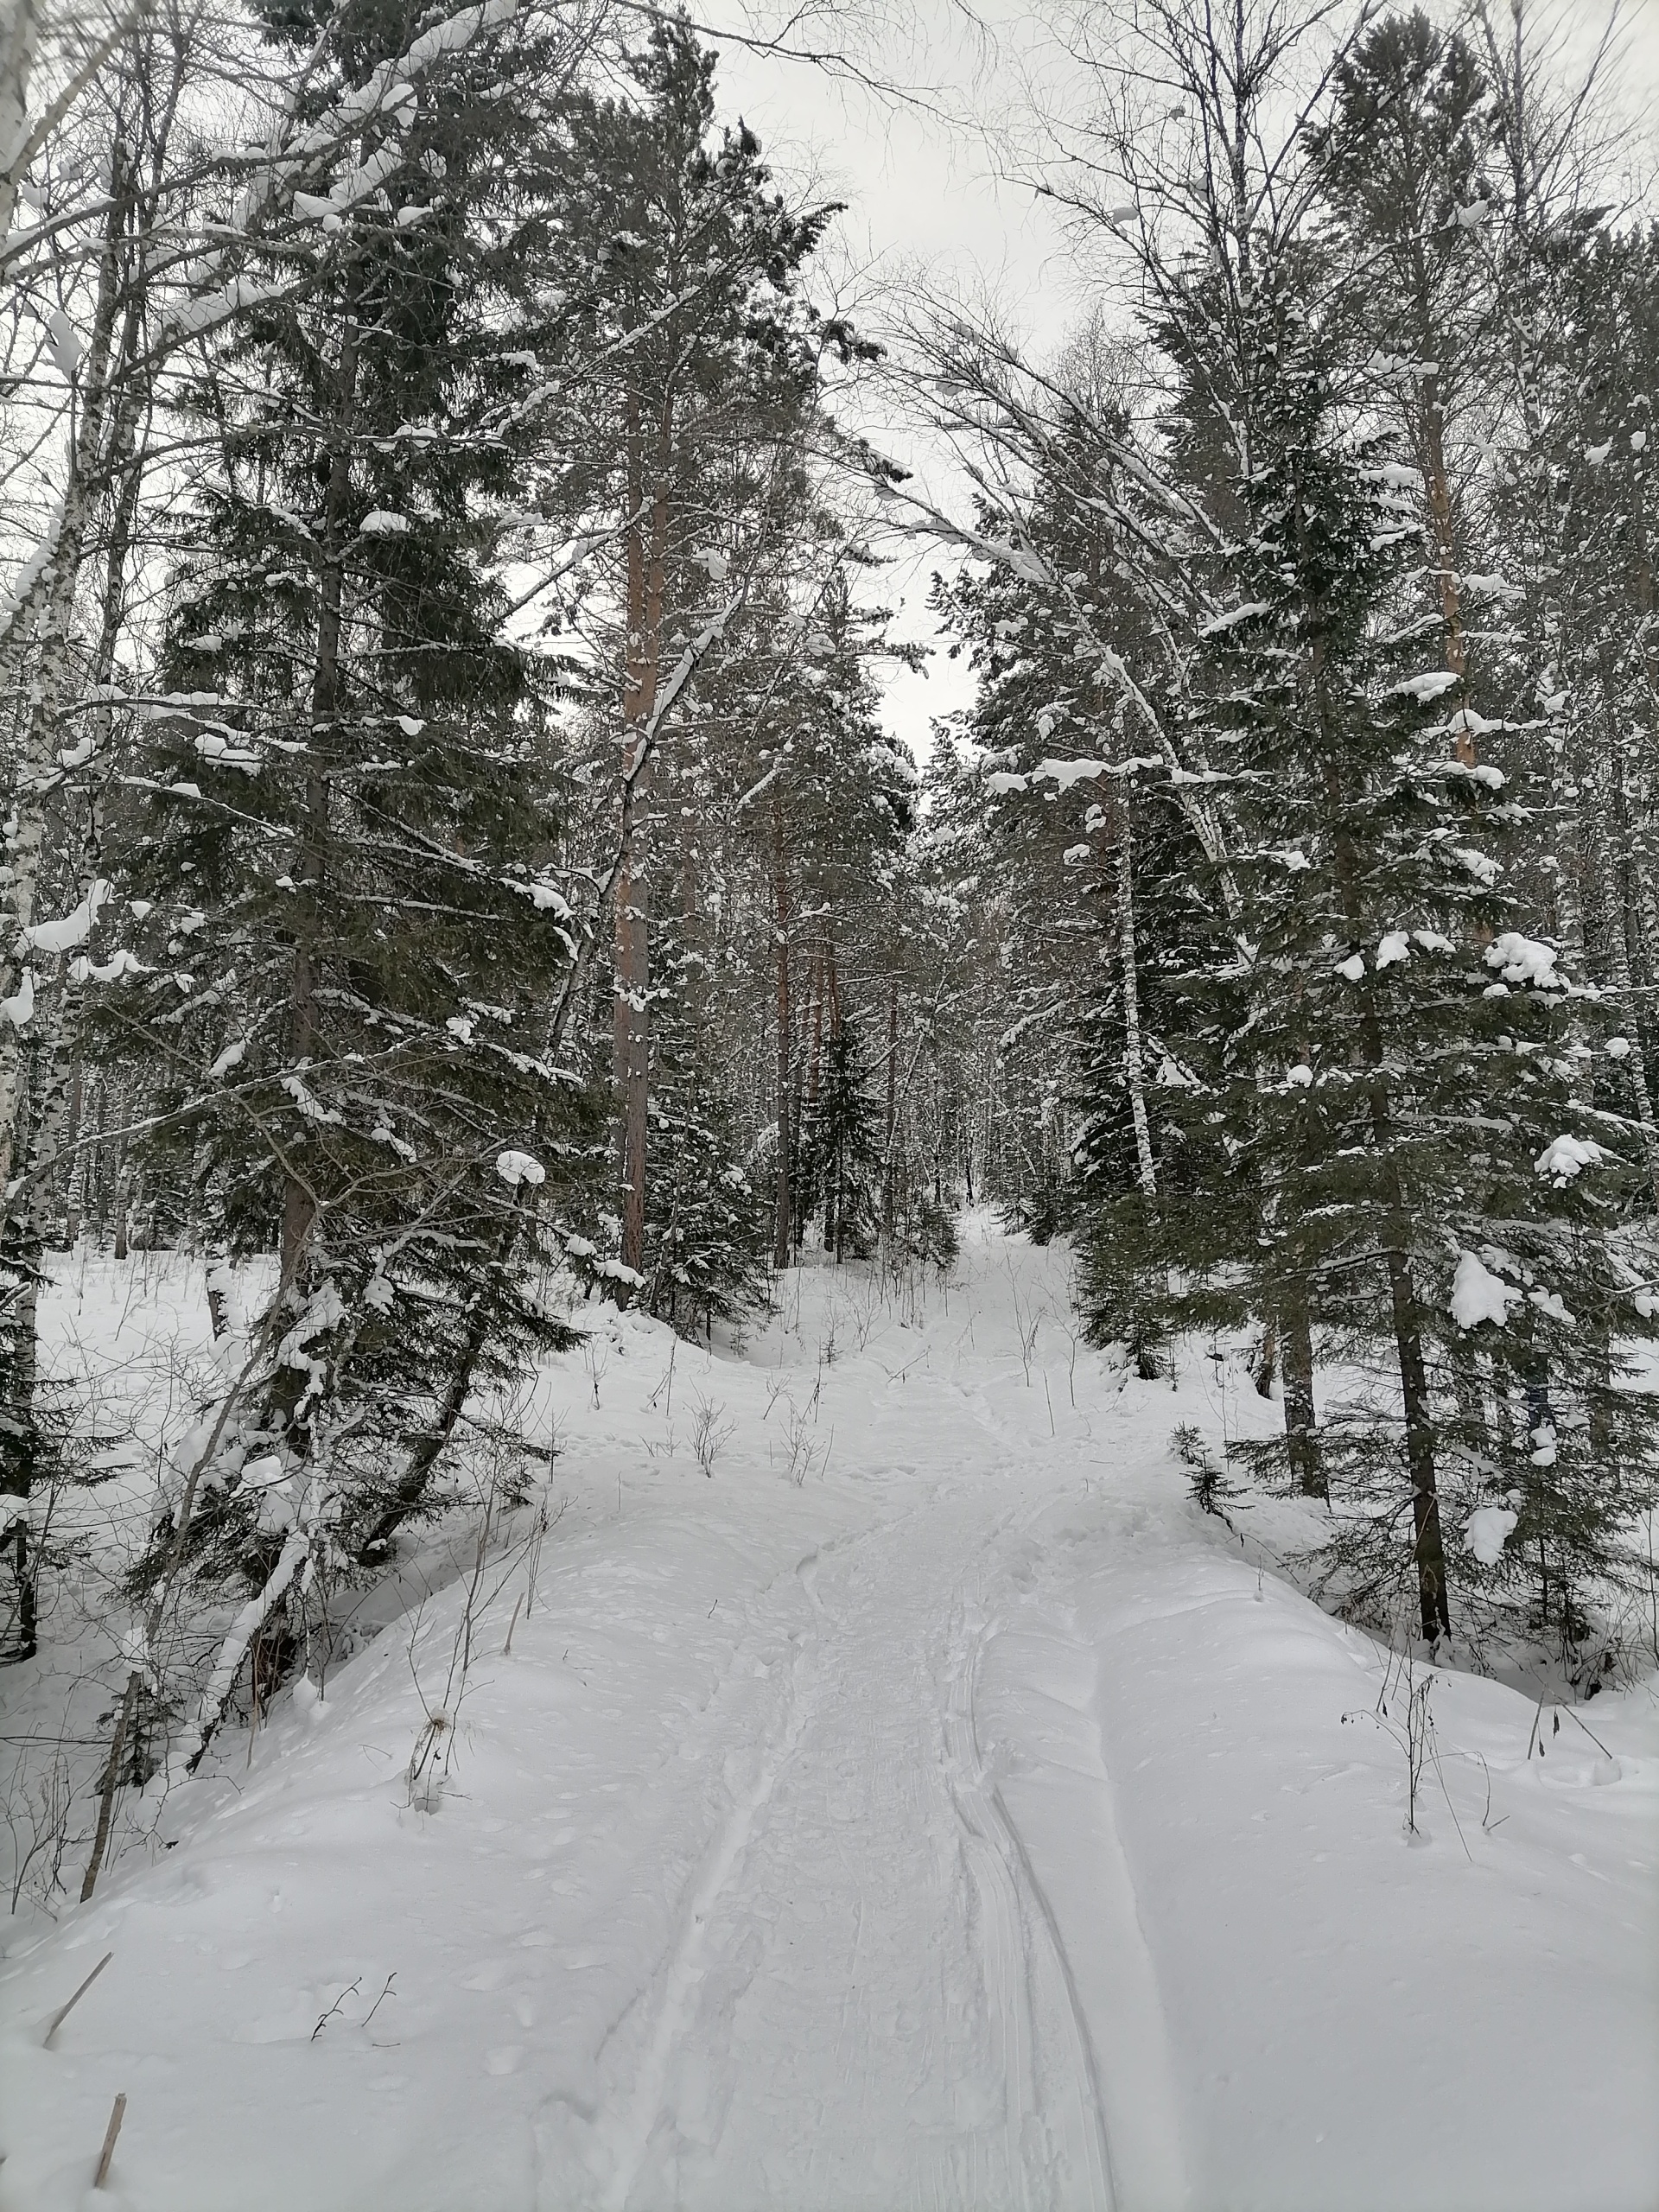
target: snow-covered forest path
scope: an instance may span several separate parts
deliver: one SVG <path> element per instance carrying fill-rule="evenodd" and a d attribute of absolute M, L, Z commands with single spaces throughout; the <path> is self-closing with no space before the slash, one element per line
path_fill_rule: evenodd
<path fill-rule="evenodd" d="M 108 2202 L 160 2212 L 651 2211 L 907 2212 L 907 2208 L 1216 2212 L 1623 2212 L 1651 2204 L 1658 2164 L 1654 1863 L 1659 1730 L 1643 1694 L 1596 1700 L 1597 1749 L 1573 1723 L 1530 1760 L 1533 1703 L 1494 1681 L 1441 1676 L 1432 1694 L 1442 1759 L 1417 1847 L 1402 1840 L 1404 1758 L 1376 1713 L 1385 1656 L 1258 1566 L 1265 1553 L 1193 1510 L 1167 1440 L 1178 1420 L 1221 1435 L 1276 1419 L 1228 1363 L 1186 1353 L 1178 1388 L 1128 1382 L 1072 1334 L 1065 1256 L 979 1227 L 950 1283 L 890 1298 L 858 1271 L 801 1270 L 782 1312 L 741 1351 L 695 1351 L 639 1317 L 595 1313 L 588 1355 L 557 1362 L 518 1411 L 530 1436 L 557 1439 L 550 1491 L 565 1509 L 531 1561 L 529 1507 L 508 1521 L 475 1592 L 465 1694 L 454 1695 L 472 1558 L 462 1537 L 414 1565 L 314 1704 L 283 1697 L 257 1737 L 222 1739 L 217 1771 L 147 1809 L 156 1840 L 130 1840 L 92 1905 L 13 1938 L 0 1991 L 0 2212 L 79 2206 L 114 2093 L 130 2100 Z M 60 1289 L 54 1326 L 128 1376 L 143 1330 L 175 1342 L 200 1294 L 158 1262 L 143 1296 L 94 1271 Z M 410 1758 L 430 1710 L 455 1719 L 447 1787 L 411 1804 Z M 43 2023 L 106 1949 L 113 1961 L 47 2051 Z M 1287 1510 L 1261 1506 L 1253 1525 L 1282 1541 Z"/>
<path fill-rule="evenodd" d="M 1109 1784 L 1089 1713 L 1094 1669 L 1086 1649 L 1058 1637 L 1026 1652 L 1020 1688 L 1071 1719 L 1078 1741 L 1069 1778 L 1088 1833 L 1109 1846 L 1075 1927 L 1065 1927 L 1010 1815 L 981 1718 L 984 1655 L 1031 1597 L 1038 1528 L 1062 1484 L 1016 1465 L 950 1381 L 912 1376 L 892 1404 L 874 1403 L 863 1441 L 907 1489 L 931 1461 L 921 1497 L 862 1529 L 812 1548 L 753 1605 L 711 1712 L 752 1680 L 766 1683 L 759 1716 L 731 1749 L 726 1713 L 682 1742 L 682 1758 L 721 1757 L 730 1806 L 713 1828 L 632 2034 L 620 2034 L 592 2132 L 605 2201 L 621 2207 L 648 2174 L 645 2196 L 726 2204 L 733 2172 L 758 2177 L 766 2202 L 1112 2207 L 1115 2164 L 1165 2178 L 1160 2202 L 1178 2199 L 1174 2100 L 1157 2057 L 1163 2039 L 1154 1990 L 1112 1824 Z M 1073 1955 L 1116 1958 L 1118 2011 L 1132 2031 L 1137 2096 L 1106 2102 Z"/>

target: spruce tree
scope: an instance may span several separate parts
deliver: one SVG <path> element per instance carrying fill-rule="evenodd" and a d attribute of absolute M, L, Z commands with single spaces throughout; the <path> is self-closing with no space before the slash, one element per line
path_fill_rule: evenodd
<path fill-rule="evenodd" d="M 1433 1642 L 1449 1630 L 1451 1575 L 1483 1579 L 1480 1508 L 1515 1514 L 1511 1572 L 1530 1531 L 1567 1581 L 1607 1565 L 1616 1526 L 1655 1480 L 1651 1406 L 1628 1389 L 1617 1340 L 1649 1327 L 1620 1288 L 1617 1196 L 1630 1173 L 1628 1127 L 1594 1105 L 1582 1076 L 1597 1012 L 1569 983 L 1559 948 L 1529 933 L 1507 887 L 1505 855 L 1530 820 L 1500 771 L 1459 760 L 1442 705 L 1448 678 L 1423 664 L 1424 627 L 1402 612 L 1402 580 L 1417 545 L 1411 475 L 1344 420 L 1294 273 L 1286 271 L 1274 310 L 1280 367 L 1249 493 L 1252 527 L 1237 556 L 1237 609 L 1219 650 L 1243 842 L 1234 865 L 1243 901 L 1234 961 L 1192 986 L 1211 1011 L 1192 1110 L 1262 1192 L 1262 1230 L 1254 1245 L 1189 1252 L 1209 1290 L 1266 1317 L 1305 1287 L 1326 1353 L 1375 1376 L 1327 1419 L 1321 1479 L 1347 1510 L 1335 1547 L 1356 1599 L 1379 1603 L 1402 1554 L 1411 1564 L 1421 1634 Z"/>
<path fill-rule="evenodd" d="M 1332 118 L 1315 137 L 1324 207 L 1341 227 L 1343 267 L 1340 312 L 1351 321 L 1342 349 L 1357 365 L 1359 388 L 1399 431 L 1421 480 L 1427 558 L 1422 581 L 1441 619 L 1443 666 L 1459 680 L 1447 712 L 1473 704 L 1470 632 L 1482 619 L 1465 575 L 1484 564 L 1472 557 L 1479 518 L 1465 492 L 1468 472 L 1459 448 L 1478 419 L 1490 420 L 1497 367 L 1491 262 L 1484 233 L 1497 212 L 1486 168 L 1495 118 L 1489 87 L 1472 45 L 1459 30 L 1436 26 L 1421 7 L 1386 15 L 1363 35 L 1338 67 Z M 1472 764 L 1478 752 L 1468 719 L 1457 732 L 1462 757 Z"/>
<path fill-rule="evenodd" d="M 182 1182 L 207 1245 L 232 1257 L 276 1250 L 277 1274 L 191 1536 L 198 1555 L 284 1599 L 282 1574 L 375 1555 L 426 1491 L 474 1379 L 569 1337 L 537 1301 L 531 1265 L 588 1164 L 582 1087 L 548 1058 L 550 1005 L 576 950 L 561 877 L 551 671 L 501 640 L 506 599 L 492 570 L 499 518 L 521 496 L 532 363 L 550 338 L 530 273 L 550 255 L 553 222 L 535 157 L 558 99 L 563 47 L 534 22 L 425 41 L 413 13 L 373 0 L 340 16 L 272 16 L 267 35 L 283 53 L 322 42 L 303 98 L 364 107 L 354 164 L 257 225 L 241 280 L 254 295 L 269 270 L 289 278 L 226 340 L 207 340 L 188 403 L 213 450 L 177 512 L 160 691 L 132 783 L 149 795 L 123 871 L 143 969 L 111 986 L 106 1018 L 155 1105 L 148 1158 Z"/>
<path fill-rule="evenodd" d="M 716 1319 L 737 1326 L 765 1302 L 770 1229 L 764 1198 L 743 1162 L 734 1103 L 726 1085 L 716 1034 L 704 1007 L 700 981 L 686 973 L 700 965 L 696 955 L 675 954 L 671 936 L 663 948 L 653 1031 L 650 1136 L 652 1168 L 646 1217 L 645 1303 L 683 1334 L 710 1333 Z"/>
<path fill-rule="evenodd" d="M 877 1135 L 875 1111 L 854 1025 L 842 1014 L 825 1041 L 820 1081 L 804 1145 L 803 1177 L 805 1200 L 822 1213 L 824 1248 L 839 1265 L 846 1256 L 867 1257 L 874 1249 L 880 1222 L 881 1154 Z"/>

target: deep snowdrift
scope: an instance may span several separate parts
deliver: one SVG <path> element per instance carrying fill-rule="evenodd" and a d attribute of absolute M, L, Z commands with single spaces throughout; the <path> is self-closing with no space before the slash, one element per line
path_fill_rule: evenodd
<path fill-rule="evenodd" d="M 0 2209 L 49 2212 L 83 2202 L 115 2092 L 130 2099 L 105 2205 L 162 2212 L 565 2212 L 566 2208 L 1195 2207 L 1195 2212 L 1624 2212 L 1659 2203 L 1659 1708 L 1647 1692 L 1599 1699 L 1586 1714 L 1608 1757 L 1569 1718 L 1531 1758 L 1535 1704 L 1493 1681 L 1437 1675 L 1418 1841 L 1406 1840 L 1402 1695 L 1376 1643 L 1329 1620 L 1188 1503 L 1170 1428 L 1273 1417 L 1207 1361 L 1191 1361 L 1179 1391 L 1123 1380 L 1070 1333 L 1064 1255 L 979 1233 L 950 1288 L 893 1305 L 857 1274 L 808 1271 L 744 1357 L 696 1352 L 638 1318 L 597 1315 L 594 1350 L 541 1378 L 529 1425 L 561 1440 L 531 1606 L 524 1508 L 476 1581 L 471 1668 L 457 1708 L 453 1669 L 474 1565 L 461 1541 L 410 1567 L 410 1604 L 313 1698 L 285 1693 L 257 1737 L 221 1742 L 216 1772 L 175 1792 L 86 1907 L 16 1935 L 1 1984 Z M 173 1328 L 169 1307 L 78 1306 L 119 1392 L 122 1336 Z M 62 1644 L 3 1691 L 35 1713 L 81 1662 Z M 46 2050 L 44 2024 L 105 1950 L 113 1961 Z M 407 1772 L 431 1712 L 451 1715 L 415 1796 Z M 172 1279 L 185 1365 L 198 1288 Z"/>

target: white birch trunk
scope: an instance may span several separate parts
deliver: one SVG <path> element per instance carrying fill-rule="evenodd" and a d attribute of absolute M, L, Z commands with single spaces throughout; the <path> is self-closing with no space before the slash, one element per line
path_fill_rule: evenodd
<path fill-rule="evenodd" d="M 1149 1205 L 1156 1205 L 1157 1186 L 1147 1104 L 1139 992 L 1134 892 L 1132 836 L 1128 791 L 1119 795 L 1115 807 L 1117 852 L 1117 914 L 1120 962 L 1122 980 L 1125 1039 L 1124 1065 L 1135 1144 L 1138 1184 Z"/>
<path fill-rule="evenodd" d="M 93 326 L 78 391 L 72 400 L 68 482 L 39 612 L 33 677 L 5 845 L 7 879 L 0 891 L 0 1000 L 16 994 L 28 963 L 27 931 L 34 919 L 45 853 L 48 799 L 59 782 L 76 594 L 91 502 L 101 467 L 118 294 L 116 263 L 124 205 L 123 158 L 118 145 L 111 172 L 111 204 L 105 235 Z M 23 1042 L 19 1023 L 0 1018 L 0 1190 L 10 1182 L 17 1146 Z M 127 316 L 124 340 L 137 334 L 136 318 Z M 14 0 L 26 9 L 33 0 Z"/>
<path fill-rule="evenodd" d="M 40 18 L 37 0 L 0 0 L 0 240 L 10 232 L 29 137 L 27 103 L 29 82 L 39 41 Z"/>

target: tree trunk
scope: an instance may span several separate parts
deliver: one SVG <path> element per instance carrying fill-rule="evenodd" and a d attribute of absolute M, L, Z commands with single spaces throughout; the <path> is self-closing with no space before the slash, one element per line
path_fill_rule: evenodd
<path fill-rule="evenodd" d="M 79 1173 L 81 1130 L 85 1116 L 86 1084 L 82 1060 L 78 1052 L 73 1056 L 66 1129 L 66 1141 L 70 1166 L 65 1180 L 63 1220 L 65 1247 L 72 1251 L 79 1234 Z"/>
<path fill-rule="evenodd" d="M 59 987 L 46 999 L 45 1033 L 32 1046 L 27 1113 L 29 1137 L 22 1184 L 0 1233 L 0 1248 L 14 1286 L 6 1324 L 4 1370 L 0 1371 L 0 1495 L 27 1501 L 42 1469 L 42 1442 L 38 1426 L 38 1310 L 45 1252 L 53 1230 L 54 1172 L 64 1153 L 73 1062 L 67 1033 L 64 991 Z M 17 1602 L 17 1646 L 8 1656 L 20 1662 L 35 1656 L 37 1559 L 31 1558 L 28 1518 L 21 1511 L 0 1541 L 11 1544 Z"/>
<path fill-rule="evenodd" d="M 618 1112 L 618 1168 L 622 1199 L 622 1262 L 637 1274 L 644 1274 L 647 1178 L 650 1043 L 650 936 L 645 872 L 648 857 L 648 770 L 634 777 L 655 705 L 660 673 L 669 499 L 667 474 L 672 436 L 672 402 L 665 404 L 649 461 L 641 434 L 638 401 L 630 397 L 628 410 L 627 522 L 626 543 L 626 643 L 623 702 L 625 773 L 633 778 L 623 869 L 618 880 L 614 920 L 616 968 L 613 1050 Z M 629 1286 L 618 1284 L 618 1303 L 626 1304 Z"/>
<path fill-rule="evenodd" d="M 101 470 L 118 289 L 116 261 L 130 207 L 125 151 L 117 137 L 90 343 L 72 404 L 68 480 L 43 590 L 23 737 L 13 778 L 14 829 L 7 842 L 8 879 L 0 897 L 0 999 L 16 992 L 29 959 L 24 933 L 33 924 L 45 853 L 49 798 L 63 780 L 57 756 L 65 741 L 63 719 L 76 597 L 87 523 Z M 0 1188 L 10 1182 L 17 1141 L 22 1055 L 22 1030 L 10 1020 L 0 1019 Z M 29 0 L 23 0 L 18 23 L 31 20 Z"/>
<path fill-rule="evenodd" d="M 1156 1214 L 1157 1186 L 1146 1099 L 1138 981 L 1131 827 L 1128 794 L 1122 791 L 1114 799 L 1117 853 L 1117 914 L 1120 963 L 1123 996 L 1125 1039 L 1124 1064 L 1136 1152 L 1137 1182 L 1147 1203 L 1149 1216 Z"/>
<path fill-rule="evenodd" d="M 0 17 L 0 240 L 10 231 L 17 187 L 21 181 L 22 156 L 29 139 L 28 86 L 38 46 L 41 12 L 37 0 L 7 0 Z"/>
<path fill-rule="evenodd" d="M 894 1224 L 895 1192 L 894 1142 L 896 1116 L 897 1052 L 899 1022 L 899 978 L 895 969 L 889 983 L 884 1128 L 882 1208 L 882 1235 L 884 1244 L 891 1246 Z"/>
<path fill-rule="evenodd" d="M 1363 986 L 1359 1031 L 1370 1101 L 1372 1141 L 1383 1173 L 1384 1251 L 1397 1368 L 1402 1391 L 1414 1523 L 1414 1548 L 1422 1636 L 1431 1643 L 1450 1630 L 1445 1554 L 1438 1501 L 1434 1425 L 1423 1349 L 1420 1310 L 1410 1265 L 1412 1218 L 1394 1144 L 1387 1056 L 1372 970 L 1368 968 Z M 1358 858 L 1344 814 L 1336 725 L 1330 706 L 1322 657 L 1316 647 L 1313 672 L 1325 750 L 1324 778 L 1333 834 L 1334 853 L 1348 926 L 1355 944 L 1366 941 L 1358 890 Z"/>
<path fill-rule="evenodd" d="M 433 1421 L 415 1443 L 392 1497 L 375 1518 L 360 1548 L 364 1557 L 383 1551 L 397 1529 L 420 1507 L 436 1464 L 458 1427 L 477 1365 L 489 1338 L 493 1319 L 492 1302 L 483 1289 L 474 1294 L 461 1351 Z M 510 1264 L 513 1249 L 506 1242 L 500 1264 Z"/>
<path fill-rule="evenodd" d="M 97 1139 L 87 1135 L 88 1126 L 101 1127 L 103 1088 L 95 1075 L 88 1082 L 78 1062 L 75 1141 L 70 1163 L 66 1198 L 66 1241 L 72 1250 L 79 1241 L 86 1217 L 88 1177 Z"/>
<path fill-rule="evenodd" d="M 1298 1280 L 1282 1300 L 1280 1319 L 1280 1355 L 1283 1384 L 1283 1408 L 1287 1462 L 1295 1490 L 1303 1496 L 1328 1502 L 1329 1484 L 1318 1433 L 1315 1394 L 1315 1366 L 1306 1285 Z"/>
<path fill-rule="evenodd" d="M 814 958 L 810 971 L 812 1000 L 811 1044 L 809 1063 L 807 1102 L 809 1109 L 816 1109 L 820 1090 L 822 1051 L 823 1031 L 825 975 L 823 950 L 821 946 Z"/>
<path fill-rule="evenodd" d="M 1615 986 L 1628 1013 L 1632 1036 L 1624 1066 L 1633 1093 L 1649 1187 L 1659 1205 L 1659 1133 L 1647 1071 L 1643 1030 L 1638 1004 L 1632 993 L 1633 969 L 1647 976 L 1642 960 L 1641 920 L 1636 895 L 1632 830 L 1626 787 L 1622 737 L 1614 715 L 1609 750 L 1614 814 L 1612 842 L 1616 857 L 1611 891 L 1616 911 L 1611 918 L 1607 935 Z"/>
<path fill-rule="evenodd" d="M 361 282 L 359 274 L 348 282 L 336 372 L 333 444 L 324 505 L 319 617 L 312 684 L 310 747 L 296 880 L 296 923 L 288 1007 L 287 1057 L 289 1066 L 304 1067 L 313 1057 L 317 1041 L 315 1001 L 321 959 L 321 894 L 328 856 L 331 796 L 326 759 L 334 742 L 340 701 L 340 659 L 346 545 L 359 349 L 355 310 Z M 278 1291 L 298 1301 L 317 1207 L 315 1193 L 300 1175 L 284 1167 Z"/>
<path fill-rule="evenodd" d="M 101 1787 L 93 1847 L 83 1879 L 79 1900 L 84 1904 L 92 1897 L 108 1846 L 115 1800 L 119 1782 L 121 1758 L 143 1686 L 143 1673 L 136 1669 L 130 1673 L 117 1719 Z"/>
<path fill-rule="evenodd" d="M 1432 373 L 1421 380 L 1417 444 L 1424 477 L 1443 632 L 1442 650 L 1446 669 L 1458 678 L 1454 694 L 1459 712 L 1468 706 L 1466 644 L 1462 618 L 1457 527 L 1445 448 L 1445 414 L 1439 376 Z M 1460 719 L 1453 742 L 1458 760 L 1465 766 L 1477 766 L 1477 748 L 1465 719 Z M 1421 358 L 1433 358 L 1433 344 L 1427 340 L 1425 317 Z M 1427 278 L 1420 272 L 1420 283 L 1426 286 Z"/>
<path fill-rule="evenodd" d="M 1279 1369 L 1279 1332 L 1276 1317 L 1270 1313 L 1263 1319 L 1261 1336 L 1250 1363 L 1251 1381 L 1259 1397 L 1271 1399 L 1274 1379 Z"/>
<path fill-rule="evenodd" d="M 1444 1547 L 1438 1502 L 1433 1423 L 1414 1290 L 1405 1254 L 1395 1249 L 1387 1256 L 1398 1363 L 1405 1411 L 1408 1458 L 1413 1497 L 1413 1517 L 1421 1634 L 1431 1643 L 1450 1630 Z"/>
<path fill-rule="evenodd" d="M 631 864 L 619 881 L 616 909 L 617 968 L 615 1058 L 620 1099 L 618 1169 L 622 1197 L 621 1262 L 637 1274 L 644 1274 L 649 1090 L 649 943 L 646 893 L 641 873 L 645 842 L 643 825 L 635 830 Z M 618 1303 L 627 1303 L 628 1285 L 619 1285 Z"/>
<path fill-rule="evenodd" d="M 773 1243 L 773 1265 L 781 1271 L 789 1264 L 792 1223 L 791 1097 L 791 1021 L 790 991 L 788 885 L 781 805 L 773 797 L 773 874 L 775 905 L 774 931 L 776 956 L 776 1105 L 778 1128 L 778 1159 Z"/>

